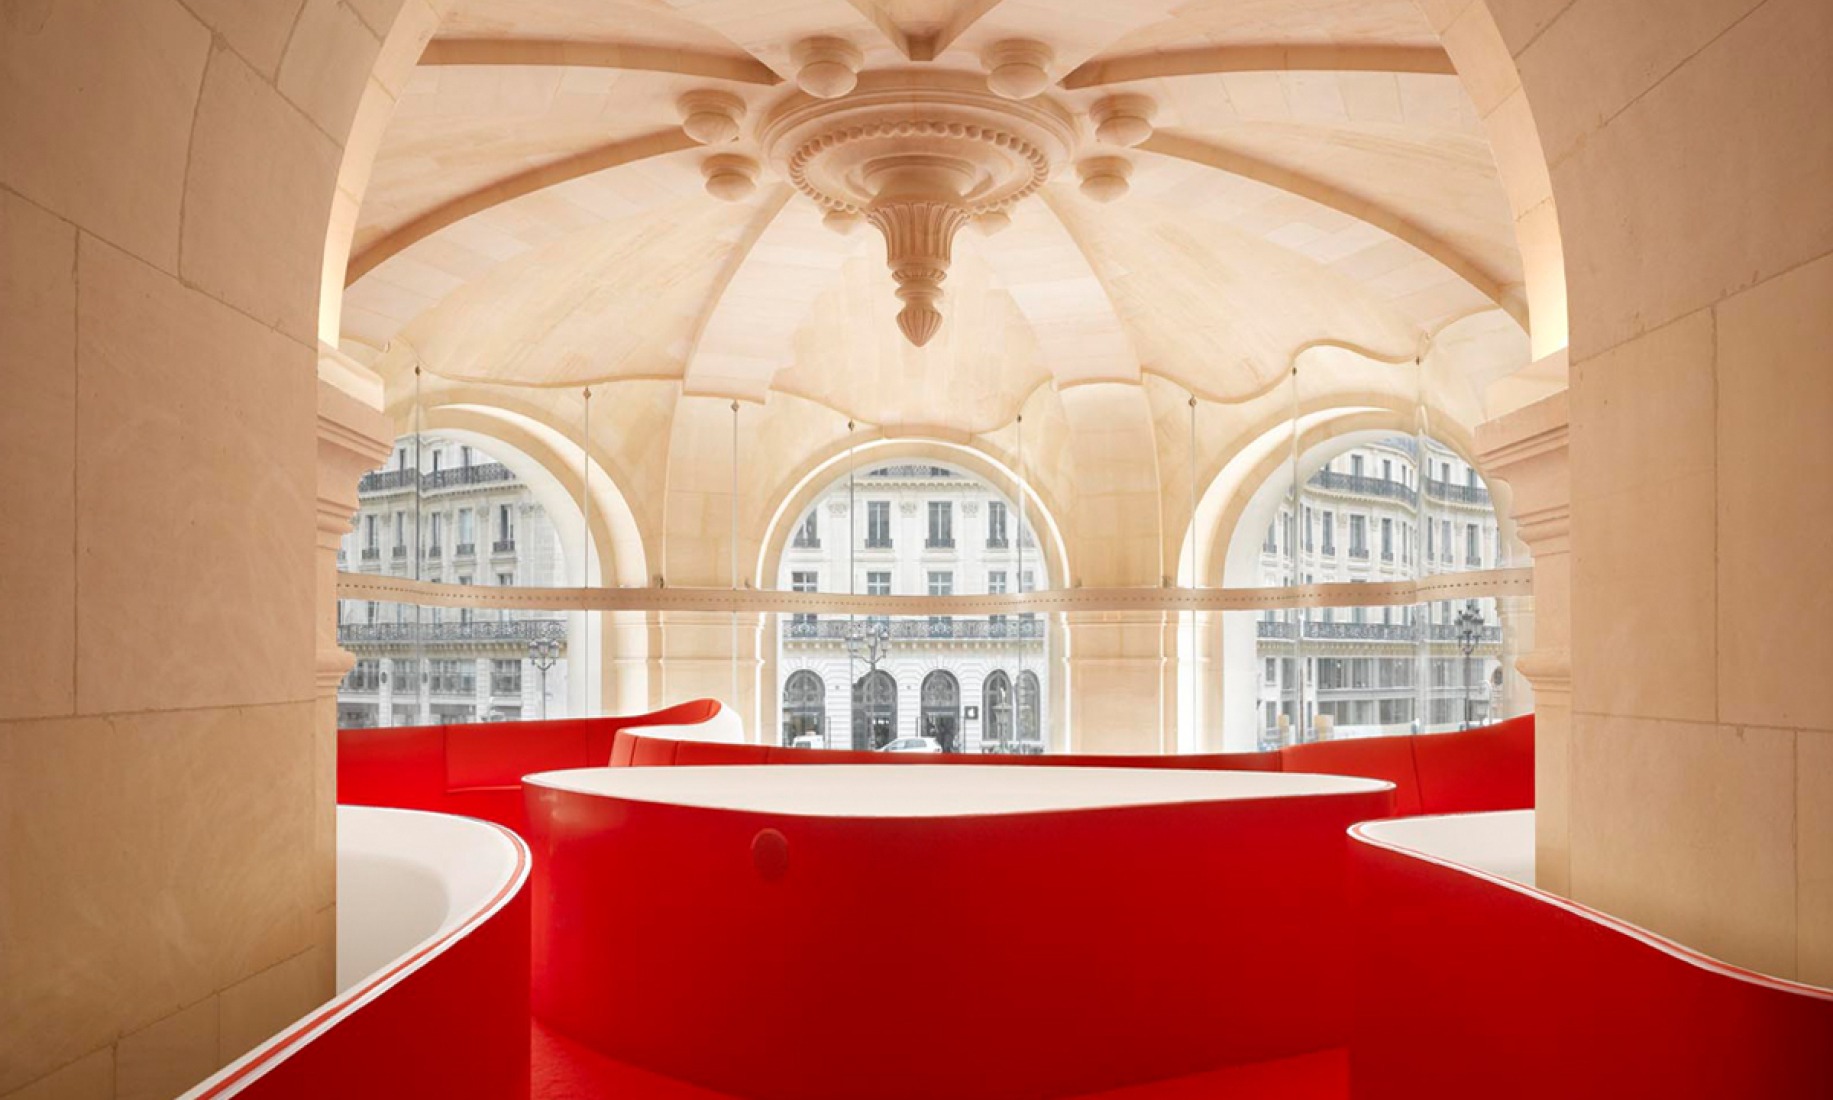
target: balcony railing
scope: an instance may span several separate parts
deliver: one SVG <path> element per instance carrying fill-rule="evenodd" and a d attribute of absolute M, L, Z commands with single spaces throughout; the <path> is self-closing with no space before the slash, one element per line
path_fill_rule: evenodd
<path fill-rule="evenodd" d="M 1321 470 L 1310 479 L 1308 485 L 1319 490 L 1340 492 L 1363 496 L 1381 497 L 1411 504 L 1416 501 L 1415 491 L 1403 483 L 1386 478 Z"/>
<path fill-rule="evenodd" d="M 414 488 L 417 484 L 421 491 L 429 492 L 462 487 L 515 481 L 515 475 L 506 467 L 496 462 L 428 472 L 416 482 L 417 469 L 411 468 L 371 472 L 359 480 L 359 494 L 378 494 Z"/>
<path fill-rule="evenodd" d="M 443 547 L 437 543 L 426 548 L 425 557 L 429 559 L 440 559 L 443 554 Z"/>
<path fill-rule="evenodd" d="M 565 624 L 562 620 L 541 619 L 537 620 L 480 621 L 449 623 L 399 623 L 345 624 L 338 627 L 339 645 L 377 645 L 423 643 L 436 644 L 523 642 L 545 639 L 565 639 Z"/>
<path fill-rule="evenodd" d="M 514 474 L 506 467 L 497 463 L 486 463 L 429 472 L 422 480 L 422 491 L 436 491 L 446 489 L 511 481 L 515 480 Z"/>
<path fill-rule="evenodd" d="M 1352 559 L 1365 561 L 1369 559 L 1370 555 L 1369 550 L 1366 546 L 1360 547 L 1355 547 L 1351 546 L 1348 557 Z"/>
<path fill-rule="evenodd" d="M 869 537 L 864 540 L 863 545 L 864 549 L 892 549 L 893 543 L 890 538 L 875 538 Z"/>
<path fill-rule="evenodd" d="M 955 548 L 955 540 L 952 538 L 928 538 L 925 543 L 925 549 L 951 549 Z"/>
<path fill-rule="evenodd" d="M 997 538 L 989 537 L 986 541 L 985 548 L 991 550 L 1006 550 L 1010 548 L 1010 540 L 1006 538 Z"/>
<path fill-rule="evenodd" d="M 1419 636 L 1414 625 L 1400 624 L 1307 621 L 1305 625 L 1305 639 L 1322 641 L 1367 641 L 1413 643 Z M 1290 640 L 1294 637 L 1295 623 L 1262 620 L 1257 622 L 1257 637 L 1264 639 Z M 1431 642 L 1457 642 L 1456 627 L 1446 624 L 1431 624 L 1427 635 Z M 1503 638 L 1500 626 L 1488 626 L 1481 631 L 1480 644 L 1489 645 L 1499 644 Z"/>
<path fill-rule="evenodd" d="M 407 555 L 407 547 L 403 544 L 397 544 L 391 548 L 391 558 L 398 560 L 404 559 Z"/>
<path fill-rule="evenodd" d="M 366 562 L 379 560 L 380 556 L 380 547 L 368 546 L 361 549 L 361 559 Z"/>
<path fill-rule="evenodd" d="M 475 557 L 476 551 L 475 543 L 458 543 L 455 547 L 454 558 L 468 558 Z"/>
<path fill-rule="evenodd" d="M 889 622 L 889 635 L 894 640 L 970 640 L 1037 639 L 1043 637 L 1045 625 L 1041 619 L 1010 619 L 999 621 L 976 618 L 939 618 L 935 619 L 897 620 Z M 792 639 L 844 641 L 852 623 L 846 618 L 829 618 L 810 621 L 791 620 L 786 626 L 787 636 Z"/>
<path fill-rule="evenodd" d="M 1492 503 L 1489 494 L 1485 488 L 1479 485 L 1460 484 L 1427 478 L 1425 481 L 1427 497 L 1444 501 L 1482 507 L 1488 507 Z"/>
<path fill-rule="evenodd" d="M 501 555 L 512 554 L 516 551 L 516 541 L 512 538 L 495 540 L 492 545 L 493 554 Z"/>

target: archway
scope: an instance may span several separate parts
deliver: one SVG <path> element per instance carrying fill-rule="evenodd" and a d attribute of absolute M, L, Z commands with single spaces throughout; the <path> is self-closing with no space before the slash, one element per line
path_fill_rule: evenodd
<path fill-rule="evenodd" d="M 921 717 L 919 729 L 921 735 L 935 739 L 944 752 L 955 752 L 960 750 L 961 706 L 959 682 L 954 675 L 944 670 L 936 670 L 926 675 L 921 686 Z"/>
<path fill-rule="evenodd" d="M 879 750 L 897 737 L 897 687 L 895 679 L 883 669 L 875 669 L 856 682 L 853 689 L 853 748 L 857 750 Z"/>
<path fill-rule="evenodd" d="M 995 671 L 986 678 L 983 687 L 983 699 L 985 730 L 982 740 L 996 746 L 1005 747 L 1013 741 L 1014 729 L 1014 705 L 1012 683 L 1008 674 L 1003 671 Z"/>
<path fill-rule="evenodd" d="M 809 670 L 799 670 L 789 676 L 785 683 L 783 697 L 782 745 L 795 747 L 800 740 L 803 747 L 826 747 L 826 687 L 820 676 Z M 812 744 L 805 740 L 813 738 Z"/>

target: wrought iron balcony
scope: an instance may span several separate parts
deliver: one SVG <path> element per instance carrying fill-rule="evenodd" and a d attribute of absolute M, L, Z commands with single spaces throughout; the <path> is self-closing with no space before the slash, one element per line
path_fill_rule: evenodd
<path fill-rule="evenodd" d="M 931 538 L 925 540 L 925 549 L 951 549 L 955 548 L 955 540 L 952 538 Z"/>
<path fill-rule="evenodd" d="M 455 547 L 454 558 L 468 558 L 475 557 L 476 551 L 475 543 L 458 543 Z"/>
<path fill-rule="evenodd" d="M 973 640 L 1038 639 L 1044 636 L 1045 623 L 1041 620 L 1020 618 L 996 619 L 938 617 L 931 619 L 904 619 L 889 621 L 889 635 L 894 640 L 916 641 L 925 640 Z M 845 641 L 851 620 L 844 618 L 817 618 L 811 620 L 793 619 L 785 626 L 787 638 L 798 640 Z"/>
<path fill-rule="evenodd" d="M 339 645 L 378 645 L 525 642 L 543 639 L 564 639 L 565 621 L 550 619 L 527 620 L 418 623 L 343 624 L 338 629 Z"/>
<path fill-rule="evenodd" d="M 426 548 L 425 557 L 429 559 L 437 559 L 441 558 L 443 554 L 443 547 L 437 543 Z"/>
<path fill-rule="evenodd" d="M 1425 482 L 1427 498 L 1479 507 L 1487 507 L 1491 505 L 1491 499 L 1487 490 L 1483 486 L 1460 484 L 1428 478 Z"/>
<path fill-rule="evenodd" d="M 986 541 L 985 548 L 991 550 L 1006 550 L 1010 548 L 1010 540 L 1007 538 L 999 538 L 989 537 Z"/>
<path fill-rule="evenodd" d="M 418 470 L 411 468 L 372 472 L 363 476 L 358 485 L 359 495 L 395 492 L 417 487 L 423 492 L 515 481 L 515 475 L 506 467 L 498 463 L 487 463 L 429 472 L 422 477 L 417 477 Z"/>
<path fill-rule="evenodd" d="M 1366 561 L 1369 559 L 1370 555 L 1369 549 L 1365 546 L 1361 547 L 1357 547 L 1351 546 L 1348 556 L 1352 559 Z"/>
<path fill-rule="evenodd" d="M 1309 487 L 1325 491 L 1331 491 L 1363 496 L 1381 497 L 1411 504 L 1416 502 L 1416 492 L 1403 483 L 1392 479 L 1324 470 L 1320 470 L 1307 483 Z"/>
<path fill-rule="evenodd" d="M 512 554 L 516 551 L 516 543 L 514 538 L 495 540 L 492 545 L 493 554 L 501 555 Z"/>
<path fill-rule="evenodd" d="M 893 543 L 890 538 L 877 538 L 867 537 L 863 543 L 863 548 L 868 549 L 892 549 Z"/>
<path fill-rule="evenodd" d="M 405 559 L 408 550 L 404 544 L 397 544 L 391 548 L 391 557 L 398 560 Z"/>
<path fill-rule="evenodd" d="M 361 549 L 361 559 L 366 562 L 379 560 L 380 556 L 380 547 L 368 546 Z"/>

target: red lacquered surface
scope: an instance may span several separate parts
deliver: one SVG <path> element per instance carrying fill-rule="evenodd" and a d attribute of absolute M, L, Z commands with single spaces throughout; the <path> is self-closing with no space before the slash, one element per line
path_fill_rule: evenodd
<path fill-rule="evenodd" d="M 1025 813 L 919 818 L 813 816 L 700 808 L 555 789 L 529 784 L 530 831 L 536 846 L 535 1007 L 549 1024 L 621 1062 L 759 1100 L 1041 1097 L 1074 1095 L 1326 1050 L 1346 1043 L 1345 828 L 1389 811 L 1388 791 Z"/>
<path fill-rule="evenodd" d="M 515 851 L 512 870 L 485 903 L 461 922 L 364 979 L 186 1095 L 185 1100 L 320 1100 L 329 1096 L 354 1100 L 395 1100 L 402 1097 L 461 1097 L 470 1100 L 526 1100 L 530 1090 L 529 1003 L 529 852 L 510 834 Z"/>
<path fill-rule="evenodd" d="M 1350 1048 L 1352 1094 L 1358 1100 L 1500 1098 L 1816 1098 L 1833 1097 L 1833 992 L 1739 972 L 1635 928 L 1522 885 L 1370 841 L 1360 835 L 1352 845 L 1358 903 L 1355 1020 Z"/>

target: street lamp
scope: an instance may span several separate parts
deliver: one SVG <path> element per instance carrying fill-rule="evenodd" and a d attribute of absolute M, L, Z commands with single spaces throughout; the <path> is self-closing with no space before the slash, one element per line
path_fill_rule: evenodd
<path fill-rule="evenodd" d="M 864 703 L 862 685 L 867 683 L 888 654 L 890 647 L 890 623 L 883 620 L 853 620 L 848 623 L 844 636 L 845 646 L 851 660 L 866 662 L 867 672 L 854 683 L 854 699 Z M 870 715 L 866 714 L 863 721 L 855 717 L 856 731 L 863 727 L 870 739 Z M 861 747 L 856 735 L 855 748 Z"/>
<path fill-rule="evenodd" d="M 547 673 L 558 661 L 563 646 L 558 639 L 545 635 L 528 642 L 529 660 L 540 673 L 540 718 L 544 721 L 547 717 Z"/>
<path fill-rule="evenodd" d="M 1485 620 L 1474 599 L 1466 601 L 1466 605 L 1456 616 L 1453 623 L 1456 639 L 1464 659 L 1464 685 L 1463 716 L 1460 729 L 1468 729 L 1470 722 L 1472 678 L 1472 656 L 1481 639 L 1485 625 Z"/>

